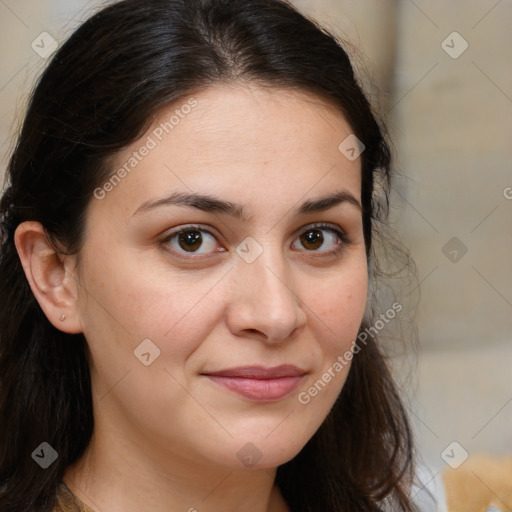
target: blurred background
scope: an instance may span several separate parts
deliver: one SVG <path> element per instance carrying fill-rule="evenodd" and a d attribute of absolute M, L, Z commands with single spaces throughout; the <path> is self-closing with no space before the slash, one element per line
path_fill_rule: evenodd
<path fill-rule="evenodd" d="M 408 407 L 414 424 L 420 454 L 436 479 L 445 466 L 462 464 L 467 454 L 480 453 L 512 456 L 512 65 L 512 0 L 294 0 L 295 6 L 355 45 L 353 56 L 377 108 L 386 121 L 396 150 L 395 166 L 401 175 L 393 186 L 392 224 L 416 261 L 421 297 L 416 316 L 419 344 L 417 360 L 410 354 L 393 360 L 408 399 Z M 101 2 L 78 0 L 0 0 L 0 175 L 4 171 L 29 90 L 51 54 L 80 23 L 96 11 Z"/>

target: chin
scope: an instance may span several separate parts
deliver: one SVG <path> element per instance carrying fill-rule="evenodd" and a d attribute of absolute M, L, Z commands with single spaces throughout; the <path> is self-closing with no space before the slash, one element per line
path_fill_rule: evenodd
<path fill-rule="evenodd" d="M 245 435 L 234 439 L 230 442 L 230 446 L 226 451 L 222 458 L 225 459 L 225 454 L 231 455 L 226 462 L 231 466 L 235 466 L 238 469 L 247 469 L 251 470 L 260 469 L 268 469 L 275 468 L 287 462 L 296 456 L 304 446 L 302 433 L 299 439 L 292 439 L 289 433 L 284 428 L 283 432 L 287 435 L 282 434 L 280 435 L 275 432 L 271 433 L 269 437 L 260 434 L 252 436 Z"/>

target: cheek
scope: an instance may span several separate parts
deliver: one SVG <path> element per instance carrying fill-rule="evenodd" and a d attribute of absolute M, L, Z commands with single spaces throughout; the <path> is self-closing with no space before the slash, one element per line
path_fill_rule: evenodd
<path fill-rule="evenodd" d="M 212 301 L 209 292 L 218 280 L 217 274 L 191 280 L 189 276 L 169 272 L 168 268 L 162 265 L 144 266 L 143 258 L 122 256 L 117 258 L 112 252 L 85 262 L 87 270 L 84 279 L 85 298 L 83 312 L 84 333 L 96 362 L 108 360 L 115 367 L 125 370 L 133 366 L 135 352 L 143 340 L 149 339 L 155 345 L 154 352 L 163 356 L 158 363 L 165 359 L 169 366 L 177 365 L 188 357 L 211 329 L 218 317 L 215 305 L 218 301 Z M 97 261 L 103 262 L 98 266 Z"/>
<path fill-rule="evenodd" d="M 318 291 L 315 295 L 315 300 L 310 303 L 313 314 L 309 314 L 311 331 L 315 334 L 316 344 L 311 349 L 311 360 L 316 362 L 312 373 L 298 392 L 297 399 L 303 413 L 303 423 L 311 433 L 317 430 L 333 406 L 343 387 L 351 367 L 353 357 L 357 357 L 352 351 L 352 346 L 357 336 L 366 309 L 368 279 L 366 263 L 347 266 L 319 284 Z"/>
<path fill-rule="evenodd" d="M 340 350 L 345 350 L 356 337 L 363 318 L 367 302 L 368 280 L 366 265 L 361 264 L 334 275 L 324 282 L 314 301 L 311 309 L 316 313 L 316 325 L 324 331 L 323 344 L 324 351 L 329 352 L 331 356 Z"/>

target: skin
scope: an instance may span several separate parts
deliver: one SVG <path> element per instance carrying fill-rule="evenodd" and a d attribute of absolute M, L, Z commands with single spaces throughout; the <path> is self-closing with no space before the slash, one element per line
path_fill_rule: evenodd
<path fill-rule="evenodd" d="M 83 457 L 65 472 L 64 480 L 75 494 L 96 511 L 226 511 L 275 512 L 289 510 L 274 482 L 276 468 L 296 455 L 319 428 L 344 385 L 349 367 L 344 367 L 306 406 L 298 401 L 298 394 L 309 389 L 353 343 L 363 317 L 367 298 L 368 274 L 360 209 L 348 200 L 322 211 L 299 215 L 294 212 L 301 203 L 344 191 L 360 202 L 361 175 L 360 160 L 348 161 L 337 147 L 352 131 L 339 111 L 316 97 L 305 93 L 238 84 L 213 86 L 192 96 L 198 103 L 103 199 L 91 199 L 88 207 L 84 244 L 78 255 L 58 257 L 37 222 L 24 222 L 16 231 L 16 245 L 33 292 L 52 324 L 68 333 L 84 332 L 90 351 L 95 421 L 93 438 Z M 307 372 L 293 392 L 275 402 L 255 402 L 224 388 L 200 373 L 248 365 L 274 366 L 286 363 L 299 366 Z M 142 204 L 169 196 L 172 192 L 201 193 L 242 205 L 246 219 L 181 205 L 166 205 L 135 212 Z M 183 250 L 176 236 L 169 242 L 170 231 L 191 224 L 212 229 L 213 237 L 202 231 L 203 241 L 196 253 Z M 183 98 L 161 111 L 145 135 L 118 154 L 111 162 L 113 172 L 124 164 L 159 124 L 187 101 Z M 151 339 L 161 354 L 147 367 L 133 353 L 144 339 Z M 240 257 L 235 249 L 248 237 L 252 237 L 264 251 L 250 264 Z M 301 237 L 313 223 L 327 223 L 346 234 L 347 244 L 325 227 L 315 232 L 321 243 L 315 244 Z M 237 454 L 248 442 L 255 457 L 256 463 L 244 466 Z"/>

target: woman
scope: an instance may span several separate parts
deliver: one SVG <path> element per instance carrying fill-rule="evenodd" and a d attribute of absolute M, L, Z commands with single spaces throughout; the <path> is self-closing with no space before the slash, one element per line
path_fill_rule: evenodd
<path fill-rule="evenodd" d="M 4 234 L 0 264 L 0 509 L 5 512 L 82 510 L 105 511 L 344 511 L 415 510 L 411 501 L 412 443 L 408 422 L 375 335 L 401 311 L 401 304 L 367 304 L 369 282 L 376 274 L 374 247 L 378 224 L 385 220 L 390 174 L 390 150 L 339 41 L 279 0 L 126 0 L 107 7 L 84 23 L 56 53 L 34 90 L 19 139 L 8 166 L 9 183 L 0 204 Z"/>

